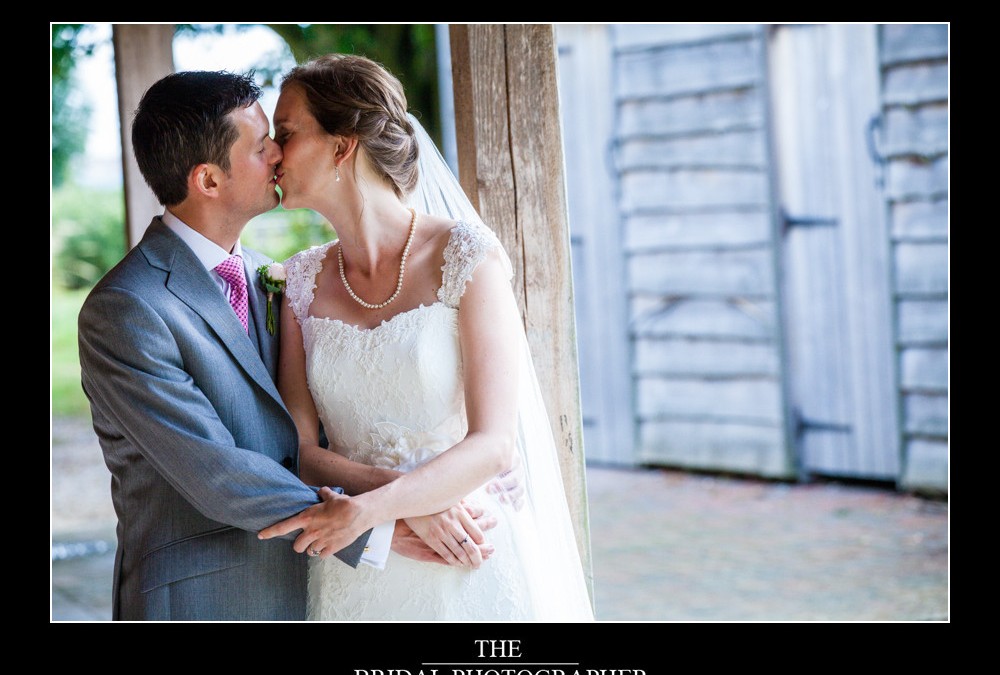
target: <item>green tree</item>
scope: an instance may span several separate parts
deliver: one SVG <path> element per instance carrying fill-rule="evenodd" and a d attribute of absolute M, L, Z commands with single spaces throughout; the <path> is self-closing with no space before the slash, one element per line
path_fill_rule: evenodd
<path fill-rule="evenodd" d="M 84 43 L 85 24 L 52 24 L 51 139 L 52 185 L 57 188 L 66 180 L 71 159 L 83 151 L 85 146 L 90 110 L 79 94 L 72 81 L 77 58 L 92 52 L 95 45 Z"/>
<path fill-rule="evenodd" d="M 419 117 L 430 135 L 440 144 L 441 137 L 435 29 L 433 24 L 265 24 L 286 42 L 296 61 L 300 63 L 319 55 L 336 52 L 361 54 L 381 63 L 400 79 L 406 91 L 410 110 Z M 66 180 L 70 160 L 85 148 L 89 109 L 71 80 L 77 59 L 92 53 L 97 44 L 89 39 L 88 24 L 52 24 L 52 178 L 54 187 Z M 177 24 L 177 32 L 221 32 L 246 29 L 251 24 Z M 264 85 L 270 85 L 280 80 L 281 66 L 263 59 L 255 68 Z"/>
<path fill-rule="evenodd" d="M 401 81 L 406 92 L 410 111 L 419 117 L 430 135 L 440 144 L 440 113 L 435 24 L 304 24 L 282 23 L 278 24 L 264 24 L 284 40 L 297 64 L 327 53 L 349 53 L 362 55 L 381 63 Z M 178 24 L 177 33 L 214 33 L 223 34 L 229 31 L 241 31 L 258 24 Z M 278 84 L 283 73 L 282 66 L 262 54 L 262 59 L 254 66 L 258 81 L 267 86 Z"/>
<path fill-rule="evenodd" d="M 122 189 L 100 190 L 78 187 L 70 182 L 52 192 L 51 202 L 52 218 L 51 241 L 53 252 L 53 281 L 68 289 L 89 288 L 123 257 L 126 251 L 124 216 L 124 198 Z"/>
<path fill-rule="evenodd" d="M 327 53 L 350 53 L 362 55 L 381 63 L 401 81 L 405 89 L 410 110 L 418 117 L 431 136 L 440 144 L 440 113 L 435 30 L 433 24 L 265 24 L 285 40 L 298 64 Z"/>

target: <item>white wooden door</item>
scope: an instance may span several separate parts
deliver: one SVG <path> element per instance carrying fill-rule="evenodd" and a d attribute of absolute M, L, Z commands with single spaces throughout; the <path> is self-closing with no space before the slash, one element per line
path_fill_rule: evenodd
<path fill-rule="evenodd" d="M 783 237 L 780 265 L 789 414 L 802 474 L 878 480 L 897 480 L 900 468 L 892 320 L 890 251 L 880 173 L 871 151 L 871 134 L 880 110 L 877 34 L 875 25 L 773 25 L 767 42 L 777 191 Z"/>
<path fill-rule="evenodd" d="M 560 104 L 566 168 L 568 209 L 571 240 L 585 453 L 587 463 L 634 464 L 634 415 L 627 318 L 623 240 L 615 198 L 615 178 L 610 162 L 614 106 L 608 26 L 600 24 L 556 25 L 558 51 Z"/>

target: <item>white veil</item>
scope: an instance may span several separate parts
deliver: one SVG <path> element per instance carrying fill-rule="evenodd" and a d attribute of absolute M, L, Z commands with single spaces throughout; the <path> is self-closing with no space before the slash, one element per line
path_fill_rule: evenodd
<path fill-rule="evenodd" d="M 507 514 L 516 534 L 518 551 L 539 619 L 550 621 L 584 621 L 593 619 L 592 603 L 583 570 L 573 524 L 568 506 L 555 443 L 525 334 L 522 329 L 519 333 L 520 347 L 518 450 L 525 470 L 525 504 L 515 512 Z M 408 114 L 418 142 L 418 184 L 408 197 L 408 204 L 421 212 L 443 216 L 488 228 L 473 206 L 436 145 L 416 118 Z M 511 273 L 510 261 L 505 257 Z"/>

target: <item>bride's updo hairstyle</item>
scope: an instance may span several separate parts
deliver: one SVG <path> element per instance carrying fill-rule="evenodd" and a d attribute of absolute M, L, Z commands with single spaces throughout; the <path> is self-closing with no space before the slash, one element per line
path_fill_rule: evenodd
<path fill-rule="evenodd" d="M 345 54 L 333 54 L 316 58 L 289 71 L 282 80 L 281 91 L 294 84 L 304 92 L 309 110 L 325 131 L 332 135 L 356 136 L 373 168 L 390 182 L 396 194 L 402 198 L 416 186 L 418 175 L 417 165 L 418 149 L 413 127 L 407 117 L 407 102 L 401 82 L 381 65 L 365 57 Z"/>

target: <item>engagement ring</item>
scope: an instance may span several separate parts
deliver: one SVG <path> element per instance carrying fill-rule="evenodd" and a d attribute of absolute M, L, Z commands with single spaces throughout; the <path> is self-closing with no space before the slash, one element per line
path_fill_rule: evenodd
<path fill-rule="evenodd" d="M 469 540 L 467 536 L 464 539 L 459 542 L 461 546 L 462 545 L 467 544 Z"/>
<path fill-rule="evenodd" d="M 308 554 L 313 557 L 315 557 L 319 555 L 319 551 L 318 551 L 314 549 L 309 549 Z"/>

